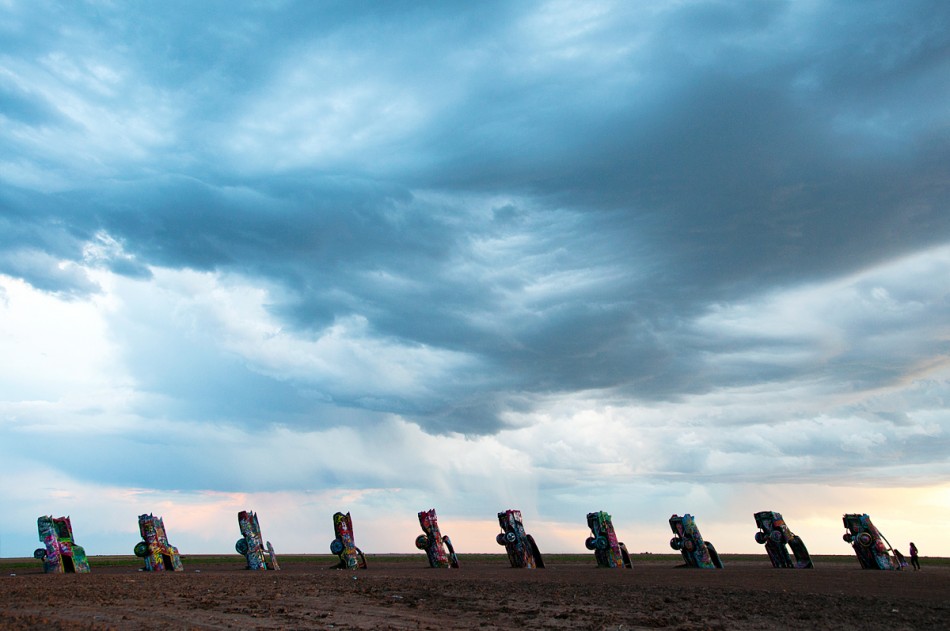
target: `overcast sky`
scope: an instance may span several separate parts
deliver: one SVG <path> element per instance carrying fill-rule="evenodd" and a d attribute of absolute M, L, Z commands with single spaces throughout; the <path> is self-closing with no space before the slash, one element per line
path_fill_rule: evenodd
<path fill-rule="evenodd" d="M 637 2 L 66 2 L 0 1 L 0 506 L 0 556 L 27 556 L 37 544 L 36 516 L 72 514 L 77 539 L 92 554 L 131 552 L 140 512 L 164 514 L 170 537 L 185 552 L 227 552 L 237 536 L 236 511 L 254 509 L 278 551 L 326 552 L 334 510 L 352 511 L 359 545 L 370 552 L 411 550 L 418 511 L 435 506 L 460 551 L 494 551 L 495 512 L 520 507 L 542 550 L 583 551 L 587 511 L 608 510 L 631 550 L 667 551 L 669 514 L 690 512 L 721 551 L 755 551 L 753 511 L 778 509 L 815 552 L 846 554 L 840 514 L 867 511 L 895 546 L 915 539 L 923 554 L 950 554 L 938 524 L 950 521 L 950 9 L 946 2 L 701 1 Z"/>

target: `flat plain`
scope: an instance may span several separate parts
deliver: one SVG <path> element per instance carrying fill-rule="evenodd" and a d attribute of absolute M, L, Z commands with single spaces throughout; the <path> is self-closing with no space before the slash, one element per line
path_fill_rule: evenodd
<path fill-rule="evenodd" d="M 422 555 L 368 555 L 369 569 L 356 571 L 330 570 L 331 556 L 281 556 L 281 572 L 247 571 L 240 556 L 183 556 L 185 572 L 144 573 L 135 557 L 91 557 L 91 574 L 44 575 L 37 560 L 0 558 L 0 629 L 363 629 L 843 629 L 950 629 L 950 560 L 922 558 L 923 571 L 862 571 L 855 557 L 816 557 L 814 570 L 773 569 L 764 555 L 723 555 L 725 570 L 703 570 L 680 567 L 678 556 L 666 555 L 635 555 L 633 569 L 597 569 L 592 555 L 546 555 L 546 569 L 511 569 L 504 555 L 461 555 L 459 570 L 429 569 Z"/>

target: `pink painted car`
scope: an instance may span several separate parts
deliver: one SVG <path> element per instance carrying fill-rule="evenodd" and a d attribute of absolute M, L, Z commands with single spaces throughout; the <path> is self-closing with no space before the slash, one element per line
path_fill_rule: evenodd
<path fill-rule="evenodd" d="M 177 548 L 171 545 L 168 541 L 162 518 L 156 517 L 151 514 L 143 514 L 138 517 L 140 532 L 143 540 L 134 546 L 134 554 L 144 559 L 144 570 L 153 572 L 162 571 L 183 571 L 180 555 Z"/>
<path fill-rule="evenodd" d="M 431 509 L 427 511 L 422 511 L 417 514 L 424 534 L 420 534 L 416 539 L 415 544 L 418 549 L 425 551 L 431 568 L 459 568 L 459 563 L 455 551 L 449 536 L 442 535 L 439 527 L 435 509 Z"/>
<path fill-rule="evenodd" d="M 45 573 L 90 573 L 90 567 L 84 549 L 74 542 L 70 518 L 66 517 L 54 518 L 50 516 L 40 516 L 37 521 L 39 537 L 44 546 L 35 550 L 34 557 L 43 561 Z"/>

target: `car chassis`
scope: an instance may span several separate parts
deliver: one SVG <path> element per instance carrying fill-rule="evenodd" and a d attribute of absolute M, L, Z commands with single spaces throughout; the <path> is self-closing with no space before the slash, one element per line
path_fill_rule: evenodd
<path fill-rule="evenodd" d="M 814 567 L 810 556 L 803 540 L 789 529 L 780 513 L 773 511 L 762 511 L 754 514 L 755 523 L 760 529 L 755 535 L 755 541 L 764 546 L 774 568 L 789 568 L 810 569 Z M 791 547 L 792 555 L 788 554 Z"/>
<path fill-rule="evenodd" d="M 257 514 L 252 511 L 240 511 L 238 515 L 239 528 L 243 537 L 237 540 L 235 547 L 237 553 L 245 557 L 247 564 L 246 570 L 280 570 L 273 546 L 268 540 L 264 546 Z"/>
<path fill-rule="evenodd" d="M 40 516 L 37 520 L 39 539 L 45 547 L 34 550 L 34 558 L 43 561 L 45 573 L 90 573 L 90 567 L 83 547 L 74 542 L 70 518 L 68 516 L 56 518 L 49 516 Z"/>
<path fill-rule="evenodd" d="M 349 512 L 345 514 L 337 511 L 333 516 L 335 538 L 330 544 L 330 551 L 339 557 L 339 562 L 333 567 L 337 569 L 367 569 L 365 555 L 355 544 L 351 517 Z"/>
<path fill-rule="evenodd" d="M 871 521 L 868 514 L 844 514 L 843 523 L 847 531 L 843 536 L 843 540 L 851 545 L 863 569 L 902 570 L 904 565 L 901 561 L 901 557 L 897 550 L 893 549 L 887 540 Z"/>
<path fill-rule="evenodd" d="M 435 568 L 459 568 L 459 562 L 449 535 L 442 535 L 438 524 L 436 512 L 434 508 L 427 511 L 419 511 L 418 516 L 423 533 L 417 536 L 415 544 L 418 549 L 425 551 L 430 567 Z"/>
<path fill-rule="evenodd" d="M 632 562 L 625 544 L 618 541 L 612 522 L 611 516 L 603 511 L 587 513 L 587 522 L 592 534 L 585 542 L 585 547 L 594 552 L 598 567 L 613 568 L 632 568 Z"/>
<path fill-rule="evenodd" d="M 533 537 L 525 532 L 521 512 L 517 510 L 507 510 L 497 514 L 502 531 L 496 537 L 496 542 L 505 547 L 512 568 L 544 568 L 543 558 Z"/>
<path fill-rule="evenodd" d="M 671 548 L 680 552 L 688 567 L 723 569 L 723 564 L 712 542 L 704 540 L 696 525 L 694 517 L 689 514 L 685 514 L 681 517 L 675 514 L 668 519 L 675 536 L 670 541 Z"/>
<path fill-rule="evenodd" d="M 143 514 L 138 517 L 140 532 L 143 540 L 136 544 L 133 551 L 136 556 L 144 559 L 144 571 L 183 571 L 179 550 L 168 542 L 166 531 L 161 517 L 156 517 L 151 514 Z"/>

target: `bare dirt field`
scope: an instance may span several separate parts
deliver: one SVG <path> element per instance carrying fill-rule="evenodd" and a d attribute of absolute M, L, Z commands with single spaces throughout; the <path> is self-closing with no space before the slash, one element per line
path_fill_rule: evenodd
<path fill-rule="evenodd" d="M 702 570 L 677 567 L 676 557 L 653 555 L 635 557 L 633 570 L 596 568 L 592 555 L 553 555 L 544 570 L 511 570 L 504 555 L 462 555 L 460 570 L 428 569 L 423 556 L 368 556 L 369 569 L 354 572 L 327 569 L 330 557 L 291 557 L 283 559 L 280 572 L 246 572 L 239 557 L 186 557 L 184 573 L 140 573 L 133 559 L 91 557 L 91 575 L 47 575 L 31 560 L 0 560 L 0 629 L 493 629 L 497 628 L 594 629 L 950 629 L 950 564 L 925 560 L 922 572 L 861 571 L 855 558 L 817 558 L 815 570 L 772 569 L 766 558 L 723 555 L 725 570 Z"/>

